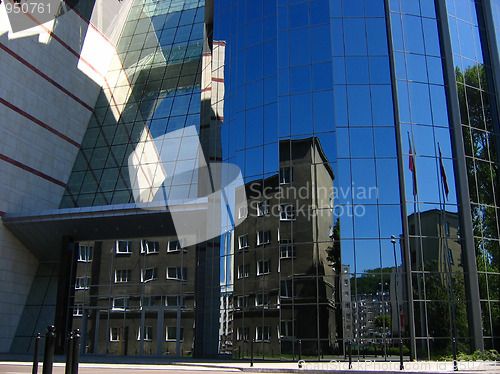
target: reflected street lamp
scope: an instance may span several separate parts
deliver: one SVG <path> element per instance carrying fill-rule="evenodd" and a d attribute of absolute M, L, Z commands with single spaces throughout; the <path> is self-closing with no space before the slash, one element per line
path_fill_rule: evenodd
<path fill-rule="evenodd" d="M 395 293 L 396 305 L 398 324 L 399 335 L 400 355 L 400 370 L 404 370 L 403 361 L 403 353 L 402 355 L 403 345 L 402 339 L 401 322 L 400 311 L 398 299 L 398 290 L 397 286 L 398 286 L 399 275 L 397 263 L 396 246 L 396 237 L 393 235 L 391 235 L 391 243 L 393 244 L 393 248 L 395 264 Z"/>

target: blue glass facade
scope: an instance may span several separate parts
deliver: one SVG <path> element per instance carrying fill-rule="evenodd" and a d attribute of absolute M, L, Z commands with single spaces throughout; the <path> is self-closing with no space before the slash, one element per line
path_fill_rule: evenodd
<path fill-rule="evenodd" d="M 61 231 L 69 244 L 73 271 L 59 280 L 72 285 L 69 299 L 58 300 L 58 308 L 70 314 L 67 325 L 83 329 L 86 354 L 208 356 L 248 357 L 253 341 L 255 354 L 264 358 L 297 359 L 300 355 L 327 360 L 344 357 L 349 343 L 356 354 L 398 354 L 401 340 L 405 359 L 429 359 L 452 352 L 497 349 L 500 344 L 500 244 L 497 146 L 500 127 L 497 96 L 500 85 L 498 33 L 500 5 L 494 0 L 162 0 L 134 0 L 116 47 L 119 62 L 108 71 L 110 85 L 102 87 L 57 214 L 75 214 Z M 183 201 L 183 209 L 207 217 L 203 228 L 188 220 L 193 235 L 214 230 L 221 235 L 198 242 L 189 241 L 175 223 L 173 202 Z M 203 180 L 210 162 L 237 165 L 243 182 L 217 200 L 210 193 L 234 182 L 226 175 L 212 172 Z M 77 226 L 91 211 L 87 232 Z"/>

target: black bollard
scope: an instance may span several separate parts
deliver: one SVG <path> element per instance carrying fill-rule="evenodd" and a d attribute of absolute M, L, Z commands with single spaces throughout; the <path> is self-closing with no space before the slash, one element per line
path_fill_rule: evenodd
<path fill-rule="evenodd" d="M 73 344 L 72 365 L 72 370 L 71 374 L 78 374 L 79 357 L 80 349 L 80 330 L 76 329 L 73 334 Z"/>
<path fill-rule="evenodd" d="M 47 327 L 47 332 L 45 335 L 45 344 L 43 364 L 42 373 L 45 374 L 52 374 L 53 364 L 54 358 L 55 338 L 56 336 L 55 331 L 55 327 L 52 325 Z"/>
<path fill-rule="evenodd" d="M 400 370 L 404 370 L 403 357 L 403 342 L 401 338 L 399 342 L 400 348 Z"/>
<path fill-rule="evenodd" d="M 452 340 L 453 362 L 453 369 L 454 371 L 458 371 L 457 356 L 457 347 L 456 340 L 454 337 Z"/>
<path fill-rule="evenodd" d="M 73 351 L 73 334 L 71 331 L 68 335 L 66 347 L 66 359 L 65 370 L 65 374 L 71 374 L 72 367 Z"/>
<path fill-rule="evenodd" d="M 348 343 L 348 350 L 349 360 L 349 364 L 348 368 L 351 369 L 352 369 L 352 345 L 350 341 Z"/>
<path fill-rule="evenodd" d="M 35 338 L 34 359 L 33 362 L 32 374 L 37 374 L 38 370 L 39 350 L 40 341 L 41 337 L 40 333 L 37 333 L 36 337 Z"/>
<path fill-rule="evenodd" d="M 251 344 L 250 361 L 250 367 L 253 367 L 254 361 L 254 339 L 252 339 Z"/>
<path fill-rule="evenodd" d="M 302 359 L 302 342 L 303 341 L 299 340 L 299 361 L 303 360 Z"/>

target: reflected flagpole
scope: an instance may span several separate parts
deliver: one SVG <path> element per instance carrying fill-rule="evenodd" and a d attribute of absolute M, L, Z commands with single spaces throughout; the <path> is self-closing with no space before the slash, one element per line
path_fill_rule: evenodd
<path fill-rule="evenodd" d="M 414 197 L 417 197 L 418 195 L 417 179 L 416 170 L 415 156 L 416 154 L 414 143 L 412 148 L 412 143 L 410 138 L 410 134 L 408 131 L 409 151 L 409 169 L 412 173 L 412 179 L 413 193 Z"/>
<path fill-rule="evenodd" d="M 443 262 L 444 270 L 447 275 L 449 287 L 448 296 L 450 300 L 449 305 L 451 319 L 450 324 L 452 339 L 452 349 L 454 364 L 454 371 L 458 370 L 456 358 L 457 346 L 457 327 L 456 320 L 455 299 L 454 295 L 452 271 L 450 254 L 450 250 L 448 246 L 448 233 L 446 229 L 446 202 L 449 198 L 449 189 L 441 151 L 439 141 L 437 144 L 438 148 L 439 158 L 440 180 L 439 184 L 440 198 L 442 195 L 442 208 L 440 216 L 441 218 L 441 239 L 443 242 Z"/>
<path fill-rule="evenodd" d="M 416 148 L 413 133 L 410 138 L 410 132 L 407 131 L 409 147 L 409 168 L 412 173 L 412 183 L 414 202 L 414 213 L 413 217 L 415 224 L 415 234 L 417 234 L 417 228 L 418 230 L 418 236 L 415 237 L 415 246 L 417 278 L 417 286 L 419 301 L 421 336 L 429 336 L 428 331 L 428 324 L 426 323 L 427 309 L 427 303 L 422 308 L 422 301 L 424 298 L 425 285 L 422 281 L 422 272 L 424 271 L 423 264 L 423 251 L 422 234 L 420 208 L 418 193 L 418 189 L 416 167 Z M 428 356 L 430 359 L 430 347 L 428 341 L 422 340 L 422 348 L 426 347 L 427 349 Z"/>
<path fill-rule="evenodd" d="M 443 193 L 445 196 L 447 201 L 449 198 L 449 186 L 448 186 L 446 174 L 442 158 L 442 154 L 439 143 L 438 141 L 437 146 L 438 144 L 439 158 L 440 164 L 441 184 L 443 189 Z M 445 202 L 443 198 L 443 202 L 445 205 Z"/>

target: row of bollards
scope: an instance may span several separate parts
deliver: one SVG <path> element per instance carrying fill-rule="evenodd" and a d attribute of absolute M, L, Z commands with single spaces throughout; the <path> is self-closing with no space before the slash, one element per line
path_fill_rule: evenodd
<path fill-rule="evenodd" d="M 40 333 L 37 333 L 37 335 L 35 338 L 35 346 L 34 359 L 33 363 L 32 374 L 37 374 L 38 368 L 39 347 L 41 337 Z"/>
<path fill-rule="evenodd" d="M 77 328 L 75 331 L 70 333 L 67 340 L 66 353 L 66 361 L 65 374 L 78 374 L 79 355 L 80 345 L 80 332 Z M 56 338 L 55 327 L 51 325 L 47 327 L 47 332 L 45 335 L 45 346 L 43 360 L 42 374 L 52 374 L 53 369 L 55 344 Z M 34 358 L 33 363 L 32 374 L 37 374 L 39 361 L 38 363 L 41 336 L 39 332 L 35 338 Z"/>
<path fill-rule="evenodd" d="M 67 349 L 65 374 L 78 374 L 79 353 L 80 347 L 80 332 L 77 328 L 74 332 L 70 332 L 68 336 L 67 343 Z"/>
<path fill-rule="evenodd" d="M 352 369 L 352 345 L 351 341 L 347 341 L 347 350 L 346 354 L 348 354 L 348 369 Z M 399 346 L 400 370 L 402 371 L 404 370 L 403 355 L 403 342 L 401 339 L 399 342 Z"/>
<path fill-rule="evenodd" d="M 352 369 L 352 345 L 350 341 L 348 343 L 349 364 L 348 368 L 351 369 Z"/>
<path fill-rule="evenodd" d="M 251 342 L 250 359 L 250 367 L 253 367 L 254 363 L 254 340 L 253 338 Z"/>

